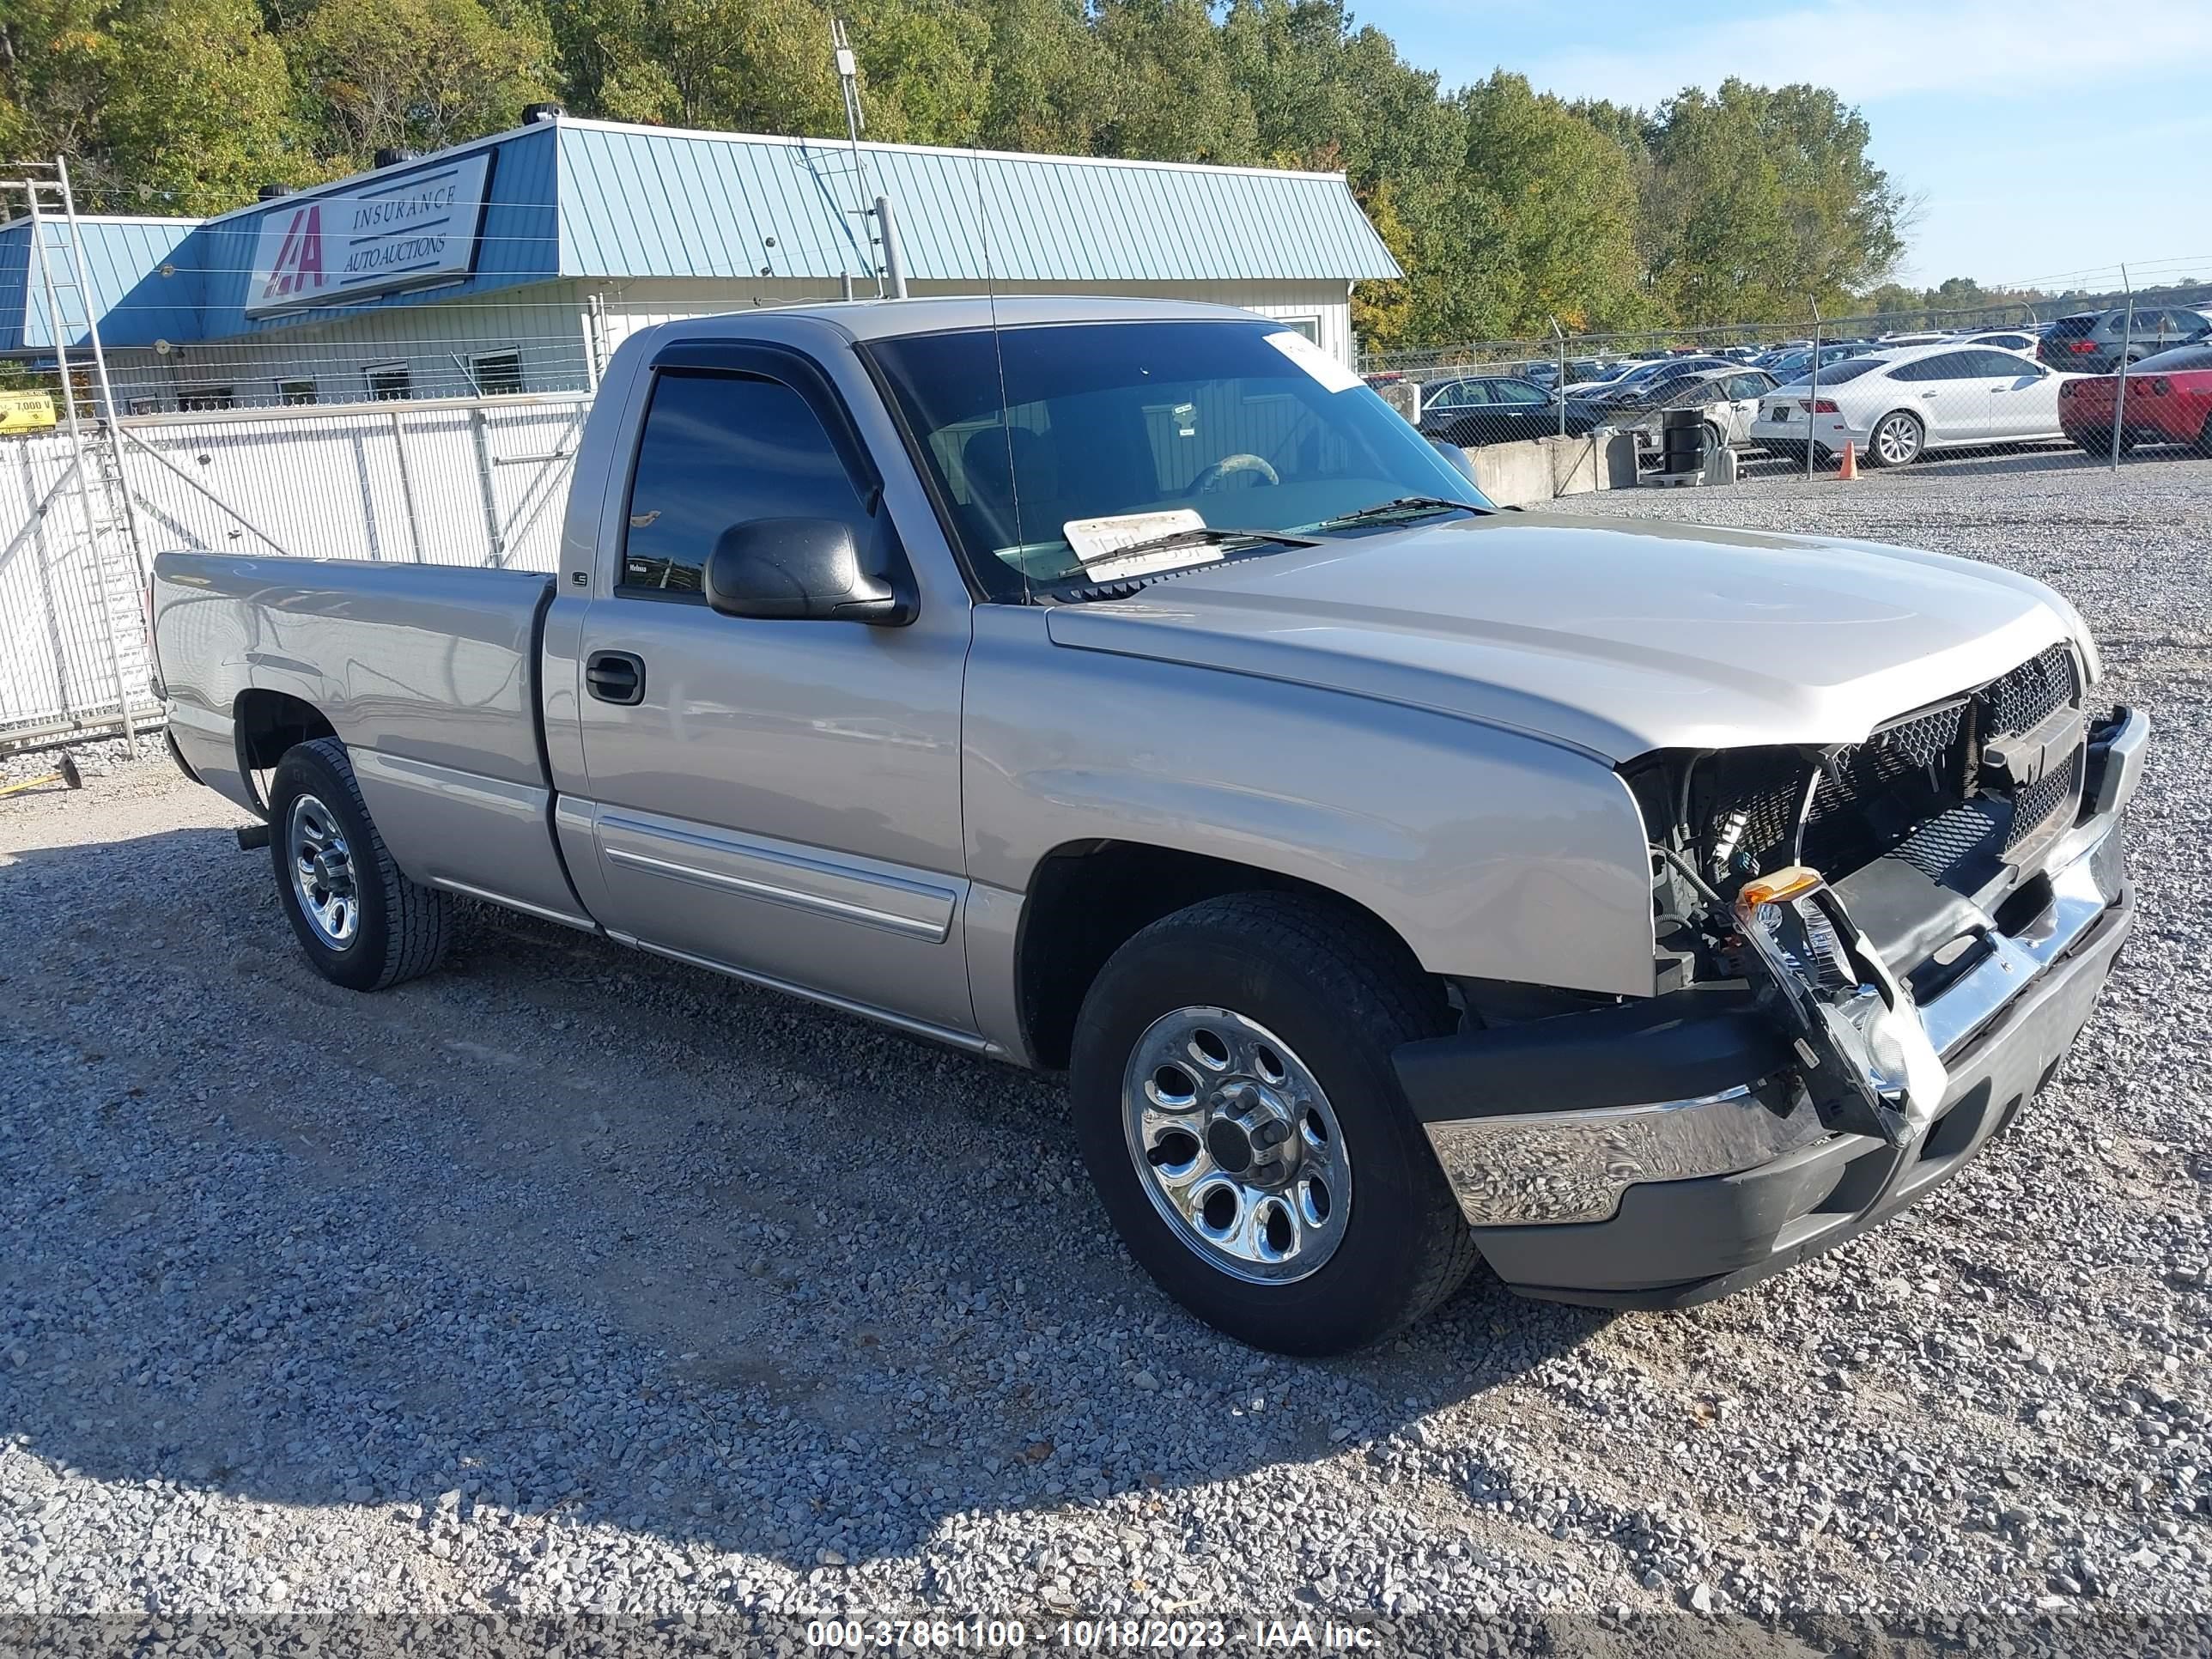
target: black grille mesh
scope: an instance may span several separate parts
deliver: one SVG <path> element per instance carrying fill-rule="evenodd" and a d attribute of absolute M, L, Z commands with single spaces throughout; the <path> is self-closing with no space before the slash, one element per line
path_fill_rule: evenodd
<path fill-rule="evenodd" d="M 2005 842 L 2008 851 L 2020 845 L 2073 799 L 2081 786 L 2086 755 L 2085 746 L 2034 784 L 2021 791 L 2014 799 L 2013 816 Z"/>
<path fill-rule="evenodd" d="M 1981 727 L 1984 738 L 2027 730 L 2062 706 L 2075 701 L 2079 692 L 2072 653 L 2066 645 L 2056 645 L 1995 682 L 1978 695 L 1983 714 Z"/>
<path fill-rule="evenodd" d="M 1833 874 L 1848 872 L 1887 850 L 1940 881 L 2019 848 L 2079 796 L 2084 762 L 2081 751 L 2010 802 L 1976 793 L 1973 771 L 1981 743 L 2030 729 L 2063 705 L 2079 702 L 2081 688 L 2072 651 L 2056 645 L 1978 691 L 1897 722 L 1836 757 L 1832 768 L 1820 772 L 1806 815 L 1802 854 L 1807 861 Z M 1740 815 L 1741 828 L 1726 840 L 1735 870 L 1767 869 L 1788 856 L 1796 838 L 1796 814 L 1808 779 L 1802 770 L 1796 776 L 1741 781 L 1716 802 L 1712 825 L 1716 833 Z"/>
<path fill-rule="evenodd" d="M 1943 882 L 1996 848 L 2003 820 L 2002 806 L 1984 798 L 1955 804 L 1918 824 L 1893 851 L 1894 855 L 1937 882 Z"/>

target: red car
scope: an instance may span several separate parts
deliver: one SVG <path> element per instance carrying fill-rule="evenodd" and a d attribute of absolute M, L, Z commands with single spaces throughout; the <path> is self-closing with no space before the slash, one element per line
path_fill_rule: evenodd
<path fill-rule="evenodd" d="M 2212 344 L 2182 346 L 2144 358 L 2129 370 L 2118 445 L 2123 453 L 2140 444 L 2179 444 L 2189 446 L 2200 454 L 2212 457 Z M 2069 378 L 2059 386 L 2059 420 L 2066 437 L 2084 451 L 2108 455 L 2112 452 L 2117 376 Z"/>

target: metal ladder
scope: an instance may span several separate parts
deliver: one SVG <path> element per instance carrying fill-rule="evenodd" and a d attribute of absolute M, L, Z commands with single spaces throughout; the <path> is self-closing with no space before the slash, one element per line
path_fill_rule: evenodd
<path fill-rule="evenodd" d="M 113 678 L 118 718 L 126 740 L 136 747 L 137 732 L 116 626 L 116 596 L 110 590 L 110 562 L 100 556 L 104 536 L 122 533 L 142 592 L 150 577 L 136 509 L 122 464 L 113 393 L 92 294 L 66 159 L 58 155 L 51 162 L 21 164 L 21 176 L 0 180 L 0 197 L 21 191 L 29 222 L 29 257 L 43 294 L 66 427 L 74 450 L 73 466 L 87 553 L 99 590 L 99 612 Z M 102 428 L 89 445 L 80 411 L 72 341 L 84 340 L 99 397 Z"/>

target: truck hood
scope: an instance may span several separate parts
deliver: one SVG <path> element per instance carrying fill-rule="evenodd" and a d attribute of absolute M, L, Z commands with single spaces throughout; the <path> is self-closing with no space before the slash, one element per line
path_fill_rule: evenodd
<path fill-rule="evenodd" d="M 2075 639 L 2093 676 L 2096 659 L 2080 617 L 2063 598 L 2033 580 L 1978 562 L 1862 542 L 1636 521 L 1503 513 L 1200 568 L 1152 583 L 1130 598 L 1054 608 L 1046 620 L 1055 644 L 1253 675 L 1404 703 L 1526 732 L 1617 763 L 1659 748 L 1856 742 L 1887 720 L 1989 681 L 2063 638 Z"/>

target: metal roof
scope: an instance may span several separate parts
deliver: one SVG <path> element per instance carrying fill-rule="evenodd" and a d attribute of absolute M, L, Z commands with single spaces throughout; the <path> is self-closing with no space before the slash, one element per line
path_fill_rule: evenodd
<path fill-rule="evenodd" d="M 198 333 L 198 274 L 179 264 L 167 277 L 161 274 L 199 222 L 193 220 L 80 216 L 78 221 L 92 301 L 106 329 L 108 319 L 121 312 L 148 330 L 144 337 L 191 337 Z M 0 227 L 0 351 L 49 350 L 54 343 L 46 295 L 31 249 L 31 223 L 26 217 Z M 76 280 L 66 253 L 67 231 L 51 221 L 46 234 L 50 246 L 64 252 L 53 263 L 56 283 Z M 77 299 L 65 293 L 60 300 L 64 318 L 76 322 L 83 313 Z"/>
<path fill-rule="evenodd" d="M 871 275 L 872 252 L 859 210 L 882 194 L 892 199 L 908 276 L 917 281 L 1065 284 L 1386 279 L 1402 275 L 1340 174 L 923 148 L 843 143 L 656 128 L 561 117 L 202 221 L 79 216 L 104 341 L 118 346 L 228 338 L 564 277 L 786 277 L 823 282 Z M 474 270 L 462 280 L 326 308 L 250 319 L 244 314 L 262 219 L 371 179 L 395 179 L 486 147 L 495 150 Z M 51 348 L 44 296 L 27 276 L 29 224 L 0 225 L 0 350 Z"/>
<path fill-rule="evenodd" d="M 561 275 L 584 276 L 782 276 L 824 280 L 871 270 L 856 212 L 881 193 L 892 200 L 908 276 L 916 280 L 1032 283 L 1357 280 L 1402 275 L 1352 196 L 1343 175 L 865 143 L 843 143 L 672 130 L 561 118 Z"/>

